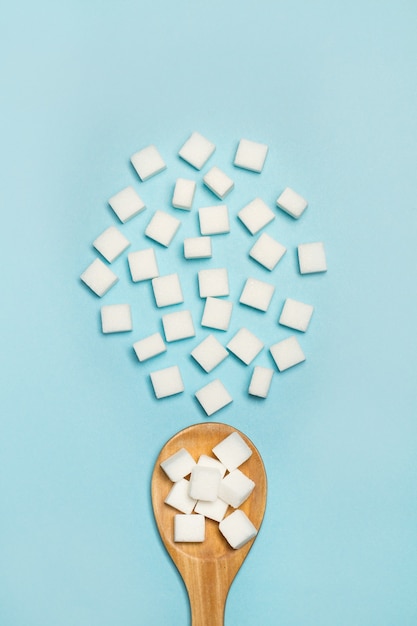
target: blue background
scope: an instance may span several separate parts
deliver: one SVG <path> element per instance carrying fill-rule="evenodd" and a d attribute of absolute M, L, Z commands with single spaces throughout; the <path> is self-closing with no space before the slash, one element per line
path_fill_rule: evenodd
<path fill-rule="evenodd" d="M 315 312 L 308 333 L 298 336 L 308 359 L 301 366 L 275 376 L 269 398 L 263 402 L 246 397 L 249 369 L 230 357 L 218 370 L 235 402 L 214 417 L 236 426 L 251 438 L 264 457 L 269 479 L 268 509 L 260 535 L 232 587 L 226 609 L 226 624 L 304 626 L 411 626 L 417 622 L 416 299 L 417 5 L 412 1 L 174 2 L 20 2 L 3 8 L 1 116 L 2 228 L 0 507 L 0 626 L 153 626 L 188 624 L 188 602 L 182 582 L 160 543 L 150 507 L 149 484 L 154 461 L 164 442 L 180 428 L 206 419 L 192 394 L 209 379 L 187 356 L 198 339 L 171 345 L 168 353 L 143 367 L 136 361 L 130 344 L 159 322 L 147 285 L 130 284 L 125 258 L 114 263 L 121 282 L 100 301 L 80 283 L 79 276 L 95 255 L 90 242 L 106 227 L 117 222 L 106 199 L 132 182 L 151 208 L 166 208 L 184 222 L 170 250 L 159 251 L 164 274 L 174 265 L 183 273 L 187 302 L 198 320 L 201 306 L 190 266 L 181 260 L 181 237 L 197 231 L 196 216 L 167 208 L 175 177 L 187 174 L 202 180 L 175 155 L 187 136 L 196 129 L 218 145 L 214 162 L 234 177 L 236 188 L 228 202 L 233 215 L 256 193 L 272 204 L 287 184 L 310 200 L 306 214 L 297 222 L 279 212 L 269 231 L 290 248 L 273 275 L 244 258 L 253 240 L 233 216 L 232 233 L 215 240 L 216 266 L 227 263 L 232 275 L 232 298 L 237 298 L 247 273 L 276 281 L 277 291 L 267 316 L 235 305 L 234 330 L 244 321 L 270 344 L 289 334 L 275 323 L 284 298 L 290 296 L 314 304 Z M 99 305 L 127 301 L 132 303 L 135 329 L 129 335 L 104 337 L 99 330 Z M 152 369 L 179 362 L 187 388 L 183 395 L 157 402 L 153 396 L 147 375 Z M 300 241 L 325 241 L 329 270 L 326 275 L 302 277 L 297 274 L 294 248 Z M 259 176 L 232 167 L 233 153 L 241 136 L 270 145 L 264 172 Z M 131 153 L 155 142 L 169 165 L 164 173 L 142 185 L 128 163 Z M 143 243 L 142 233 L 151 210 L 122 227 L 136 249 Z M 199 186 L 197 205 L 213 198 Z M 266 350 L 257 362 L 270 365 Z"/>

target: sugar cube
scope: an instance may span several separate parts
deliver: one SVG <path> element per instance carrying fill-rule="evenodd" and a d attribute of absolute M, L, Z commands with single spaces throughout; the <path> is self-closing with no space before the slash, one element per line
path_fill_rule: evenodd
<path fill-rule="evenodd" d="M 235 156 L 234 165 L 238 167 L 259 173 L 262 171 L 268 150 L 268 145 L 245 139 L 241 139 L 238 145 L 237 151 Z"/>
<path fill-rule="evenodd" d="M 269 270 L 272 271 L 286 252 L 286 247 L 277 241 L 267 233 L 262 233 L 249 252 L 250 257 Z"/>
<path fill-rule="evenodd" d="M 212 451 L 214 454 L 227 469 L 231 472 L 236 469 L 252 456 L 252 450 L 243 439 L 240 434 L 234 431 L 213 448 Z"/>
<path fill-rule="evenodd" d="M 190 497 L 197 500 L 209 501 L 213 502 L 217 499 L 221 477 L 219 471 L 215 468 L 197 464 L 192 469 L 190 478 L 189 493 Z"/>
<path fill-rule="evenodd" d="M 145 235 L 155 241 L 166 247 L 168 247 L 172 241 L 181 223 L 178 219 L 163 211 L 157 210 L 154 214 L 145 230 Z"/>
<path fill-rule="evenodd" d="M 257 197 L 240 210 L 237 214 L 239 218 L 249 231 L 253 235 L 263 228 L 268 224 L 275 219 L 275 215 L 269 207 L 261 198 Z"/>
<path fill-rule="evenodd" d="M 181 303 L 184 301 L 183 294 L 179 277 L 177 273 L 157 277 L 152 279 L 152 287 L 157 307 L 163 307 Z"/>
<path fill-rule="evenodd" d="M 156 371 L 150 373 L 150 377 L 156 398 L 159 399 L 178 394 L 184 391 L 184 387 L 179 367 L 175 365 Z"/>
<path fill-rule="evenodd" d="M 227 357 L 229 353 L 213 335 L 209 335 L 197 346 L 192 350 L 191 355 L 196 361 L 207 373 L 212 371 L 217 366 Z"/>
<path fill-rule="evenodd" d="M 221 480 L 218 491 L 218 497 L 225 501 L 234 508 L 239 508 L 250 495 L 255 487 L 255 483 L 238 469 L 234 469 Z"/>
<path fill-rule="evenodd" d="M 195 507 L 194 512 L 203 515 L 207 518 L 219 522 L 223 519 L 227 511 L 229 505 L 225 502 L 219 498 L 212 502 L 208 501 L 198 501 Z"/>
<path fill-rule="evenodd" d="M 205 516 L 198 514 L 193 514 L 189 515 L 181 514 L 174 515 L 174 542 L 203 542 L 205 538 Z"/>
<path fill-rule="evenodd" d="M 155 252 L 153 248 L 149 248 L 141 250 L 135 251 L 128 254 L 128 263 L 132 280 L 134 282 L 138 282 L 155 278 L 159 276 L 159 271 Z"/>
<path fill-rule="evenodd" d="M 248 390 L 248 393 L 251 395 L 262 398 L 266 398 L 269 392 L 272 380 L 273 374 L 272 368 L 265 367 L 261 366 L 255 366 L 253 371 Z"/>
<path fill-rule="evenodd" d="M 203 178 L 204 183 L 216 196 L 222 200 L 234 187 L 234 183 L 232 179 L 224 172 L 219 168 L 217 166 L 213 166 L 205 175 Z"/>
<path fill-rule="evenodd" d="M 313 306 L 290 298 L 286 298 L 279 320 L 280 324 L 305 333 L 309 325 L 314 308 Z"/>
<path fill-rule="evenodd" d="M 115 227 L 111 226 L 104 231 L 94 240 L 93 245 L 96 249 L 107 261 L 111 263 L 126 250 L 126 248 L 130 246 L 129 240 Z"/>
<path fill-rule="evenodd" d="M 184 478 L 181 478 L 173 484 L 167 496 L 164 501 L 166 504 L 178 510 L 184 514 L 191 514 L 195 506 L 197 501 L 189 496 L 189 481 Z"/>
<path fill-rule="evenodd" d="M 228 273 L 226 268 L 217 268 L 213 269 L 200 270 L 198 273 L 199 293 L 201 298 L 221 296 L 229 296 L 229 288 Z"/>
<path fill-rule="evenodd" d="M 149 145 L 134 154 L 131 158 L 131 163 L 142 181 L 144 181 L 166 169 L 166 165 L 162 157 L 157 149 L 154 145 Z"/>
<path fill-rule="evenodd" d="M 210 258 L 212 255 L 212 250 L 211 237 L 207 236 L 203 236 L 199 237 L 195 237 L 189 238 L 184 239 L 184 257 L 187 259 L 199 259 Z"/>
<path fill-rule="evenodd" d="M 132 322 L 131 309 L 129 304 L 114 304 L 112 305 L 106 305 L 101 307 L 101 312 L 102 332 L 106 334 L 110 333 L 132 331 Z"/>
<path fill-rule="evenodd" d="M 133 347 L 137 357 L 140 362 L 144 361 L 160 354 L 166 351 L 166 346 L 160 333 L 158 332 L 141 339 L 134 343 Z"/>
<path fill-rule="evenodd" d="M 306 209 L 308 205 L 307 201 L 300 195 L 287 186 L 278 198 L 276 202 L 277 206 L 290 215 L 294 218 L 298 219 Z"/>
<path fill-rule="evenodd" d="M 227 405 L 232 402 L 232 398 L 227 390 L 219 379 L 216 379 L 211 382 L 200 389 L 195 394 L 196 398 L 208 416 L 210 416 Z"/>
<path fill-rule="evenodd" d="M 163 470 L 172 482 L 176 482 L 190 474 L 192 469 L 196 464 L 194 459 L 187 449 L 183 448 L 171 455 L 160 464 Z"/>
<path fill-rule="evenodd" d="M 131 185 L 126 187 L 111 197 L 108 202 L 114 212 L 123 224 L 141 212 L 146 208 L 146 205 Z"/>
<path fill-rule="evenodd" d="M 271 346 L 270 351 L 279 371 L 283 371 L 304 361 L 305 360 L 305 356 L 295 336 L 292 336 Z"/>
<path fill-rule="evenodd" d="M 248 278 L 244 286 L 239 302 L 248 306 L 265 312 L 268 310 L 275 288 L 273 285 L 254 278 Z"/>
<path fill-rule="evenodd" d="M 174 208 L 186 210 L 191 210 L 196 188 L 196 182 L 192 180 L 182 178 L 178 178 L 175 185 L 174 192 L 172 200 L 172 205 Z"/>
<path fill-rule="evenodd" d="M 188 163 L 198 170 L 202 169 L 202 168 L 213 153 L 216 145 L 197 132 L 193 132 L 179 151 L 179 156 Z"/>
<path fill-rule="evenodd" d="M 183 310 L 164 315 L 162 317 L 162 321 L 166 342 L 172 342 L 193 337 L 195 336 L 195 330 L 190 310 Z"/>
<path fill-rule="evenodd" d="M 236 356 L 247 365 L 252 362 L 262 349 L 264 346 L 263 342 L 250 331 L 243 326 L 232 338 L 227 344 L 227 348 Z"/>
<path fill-rule="evenodd" d="M 307 243 L 298 245 L 298 256 L 300 273 L 305 274 L 321 272 L 327 271 L 326 254 L 325 256 L 324 244 L 321 242 L 316 242 L 312 243 Z"/>
<path fill-rule="evenodd" d="M 257 535 L 257 531 L 255 527 L 243 511 L 238 509 L 223 519 L 219 525 L 219 529 L 232 548 L 237 549 L 242 547 Z"/>
<path fill-rule="evenodd" d="M 224 234 L 230 232 L 230 227 L 228 210 L 227 205 L 221 204 L 223 205 L 214 205 L 200 208 L 198 212 L 201 235 L 213 235 Z"/>
<path fill-rule="evenodd" d="M 233 306 L 233 302 L 209 296 L 206 299 L 200 326 L 226 331 L 228 330 L 230 322 Z"/>
<path fill-rule="evenodd" d="M 219 460 L 204 454 L 203 454 L 198 458 L 197 465 L 202 465 L 206 467 L 216 468 L 219 472 L 222 479 L 226 472 L 226 468 Z"/>
<path fill-rule="evenodd" d="M 97 258 L 92 262 L 80 276 L 81 279 L 97 296 L 102 297 L 119 279 L 117 275 L 102 261 Z"/>

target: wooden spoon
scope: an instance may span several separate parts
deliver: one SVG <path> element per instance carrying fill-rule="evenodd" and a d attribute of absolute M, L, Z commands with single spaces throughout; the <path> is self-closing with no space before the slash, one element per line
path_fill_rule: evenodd
<path fill-rule="evenodd" d="M 239 469 L 254 481 L 256 486 L 251 495 L 240 507 L 246 514 L 258 530 L 262 522 L 266 505 L 267 485 L 266 473 L 260 454 L 248 437 L 231 426 L 222 423 L 206 422 L 188 427 L 174 435 L 163 447 L 158 457 L 153 471 L 151 488 L 153 508 L 156 522 L 162 541 L 180 573 L 186 586 L 190 602 L 192 626 L 223 626 L 226 599 L 233 580 L 253 544 L 253 539 L 237 550 L 231 548 L 219 530 L 217 521 L 206 519 L 206 540 L 201 543 L 175 543 L 173 539 L 174 515 L 179 512 L 163 502 L 173 485 L 160 466 L 161 462 L 182 448 L 186 448 L 196 460 L 202 454 L 213 456 L 212 448 L 226 437 L 233 432 L 238 432 L 252 450 L 252 455 Z"/>

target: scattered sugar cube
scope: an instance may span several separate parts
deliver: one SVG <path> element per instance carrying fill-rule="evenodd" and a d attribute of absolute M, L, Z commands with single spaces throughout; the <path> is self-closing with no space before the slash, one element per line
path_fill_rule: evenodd
<path fill-rule="evenodd" d="M 128 186 L 111 197 L 108 202 L 114 212 L 123 224 L 144 210 L 146 207 L 144 202 L 136 192 L 132 186 Z"/>
<path fill-rule="evenodd" d="M 212 254 L 212 249 L 211 238 L 208 236 L 203 236 L 199 237 L 186 238 L 184 241 L 184 257 L 187 259 L 192 259 L 211 258 Z"/>
<path fill-rule="evenodd" d="M 227 469 L 231 472 L 236 469 L 241 465 L 252 455 L 252 451 L 240 435 L 240 434 L 234 431 L 213 448 L 212 451 L 214 454 Z"/>
<path fill-rule="evenodd" d="M 201 321 L 201 326 L 226 331 L 228 330 L 230 322 L 233 307 L 233 303 L 227 300 L 223 300 L 209 296 L 206 300 Z"/>
<path fill-rule="evenodd" d="M 237 151 L 235 156 L 234 165 L 241 168 L 260 173 L 262 171 L 268 150 L 268 145 L 245 139 L 241 139 L 238 145 Z"/>
<path fill-rule="evenodd" d="M 227 405 L 232 402 L 232 398 L 222 383 L 219 379 L 215 379 L 215 380 L 206 385 L 196 392 L 195 395 L 200 404 L 208 416 L 210 416 Z"/>
<path fill-rule="evenodd" d="M 161 334 L 157 332 L 134 343 L 133 347 L 139 361 L 141 362 L 151 358 L 160 354 L 166 351 L 166 346 L 162 338 Z"/>
<path fill-rule="evenodd" d="M 174 516 L 174 542 L 203 542 L 205 538 L 205 518 L 203 515 L 195 514 L 188 515 L 182 514 L 178 514 Z"/>
<path fill-rule="evenodd" d="M 261 198 L 257 197 L 240 210 L 237 214 L 239 218 L 249 231 L 253 235 L 263 228 L 268 224 L 275 219 L 275 215 L 269 207 Z"/>
<path fill-rule="evenodd" d="M 131 309 L 129 304 L 114 304 L 112 305 L 106 305 L 101 307 L 101 312 L 102 332 L 105 333 L 124 332 L 132 330 L 132 322 Z"/>
<path fill-rule="evenodd" d="M 268 310 L 275 288 L 273 285 L 253 278 L 248 278 L 243 289 L 239 302 L 248 306 L 265 312 Z"/>
<path fill-rule="evenodd" d="M 250 257 L 254 259 L 268 270 L 272 271 L 286 252 L 286 247 L 277 241 L 267 233 L 262 233 L 249 252 Z"/>
<path fill-rule="evenodd" d="M 173 484 L 170 491 L 164 501 L 168 505 L 178 510 L 184 514 L 191 514 L 197 502 L 197 501 L 189 496 L 189 481 L 184 478 L 181 478 Z"/>
<path fill-rule="evenodd" d="M 195 460 L 189 452 L 184 448 L 182 448 L 173 454 L 160 464 L 163 470 L 171 481 L 176 482 L 190 474 L 192 469 L 196 464 Z"/>
<path fill-rule="evenodd" d="M 225 502 L 219 498 L 212 502 L 206 501 L 198 501 L 195 507 L 195 513 L 203 515 L 207 518 L 219 522 L 223 519 L 227 511 L 229 505 Z"/>
<path fill-rule="evenodd" d="M 181 303 L 184 301 L 183 294 L 178 274 L 176 273 L 157 277 L 152 279 L 152 287 L 157 307 L 163 307 Z"/>
<path fill-rule="evenodd" d="M 220 461 L 209 456 L 204 454 L 201 454 L 197 462 L 197 465 L 202 465 L 206 467 L 216 468 L 219 472 L 222 479 L 226 472 L 226 468 Z"/>
<path fill-rule="evenodd" d="M 162 318 L 162 322 L 166 341 L 171 342 L 180 340 L 190 338 L 195 336 L 195 330 L 190 310 L 183 310 L 164 315 Z"/>
<path fill-rule="evenodd" d="M 153 248 L 146 249 L 135 251 L 128 254 L 128 263 L 133 283 L 134 282 L 138 282 L 155 278 L 159 276 L 159 271 L 155 252 Z"/>
<path fill-rule="evenodd" d="M 305 274 L 321 272 L 327 271 L 326 257 L 323 242 L 313 242 L 315 243 L 298 244 L 298 256 L 300 273 Z"/>
<path fill-rule="evenodd" d="M 184 387 L 180 371 L 178 366 L 172 366 L 157 371 L 151 372 L 150 377 L 156 398 L 159 399 L 178 394 L 184 391 Z"/>
<path fill-rule="evenodd" d="M 179 156 L 188 163 L 198 170 L 202 169 L 202 168 L 213 153 L 216 145 L 197 132 L 193 132 L 179 151 Z"/>
<path fill-rule="evenodd" d="M 270 347 L 270 351 L 279 371 L 283 371 L 305 360 L 305 356 L 295 336 L 292 336 L 275 344 Z"/>
<path fill-rule="evenodd" d="M 221 296 L 229 296 L 229 290 L 228 273 L 226 268 L 217 268 L 215 269 L 211 269 L 201 270 L 198 272 L 199 294 L 201 298 Z"/>
<path fill-rule="evenodd" d="M 172 200 L 172 205 L 174 208 L 186 210 L 191 210 L 196 188 L 196 182 L 192 180 L 182 178 L 178 178 L 175 185 L 174 192 Z"/>
<path fill-rule="evenodd" d="M 262 398 L 266 398 L 268 395 L 272 380 L 273 374 L 272 368 L 265 367 L 259 366 L 255 366 L 254 368 L 249 386 L 248 393 L 251 395 Z"/>
<path fill-rule="evenodd" d="M 204 183 L 216 196 L 222 200 L 234 187 L 234 183 L 232 179 L 219 168 L 217 166 L 213 166 L 205 175 L 203 178 Z"/>
<path fill-rule="evenodd" d="M 150 145 L 135 153 L 131 158 L 131 162 L 141 180 L 144 181 L 166 169 L 166 165 L 162 157 L 157 149 L 154 145 Z"/>
<path fill-rule="evenodd" d="M 211 206 L 203 207 L 198 210 L 201 235 L 213 235 L 224 234 L 230 232 L 230 227 L 228 210 L 227 205 L 215 205 Z"/>
<path fill-rule="evenodd" d="M 166 247 L 168 247 L 172 241 L 181 223 L 178 219 L 163 211 L 157 210 L 154 214 L 145 230 L 145 235 L 155 241 Z"/>
<path fill-rule="evenodd" d="M 255 527 L 246 515 L 242 510 L 235 510 L 234 512 L 222 520 L 219 525 L 219 529 L 232 548 L 237 549 L 242 547 L 257 535 L 257 531 Z"/>
<path fill-rule="evenodd" d="M 81 279 L 97 296 L 102 297 L 119 279 L 118 277 L 104 262 L 97 258 L 92 262 L 80 276 Z"/>
<path fill-rule="evenodd" d="M 215 468 L 196 464 L 191 471 L 189 490 L 190 497 L 194 499 L 213 502 L 217 499 L 221 477 L 217 468 Z"/>
<path fill-rule="evenodd" d="M 252 362 L 262 349 L 264 346 L 263 342 L 250 331 L 244 327 L 237 332 L 227 344 L 227 348 L 236 356 L 247 365 Z"/>
<path fill-rule="evenodd" d="M 212 371 L 217 366 L 227 357 L 229 353 L 213 335 L 209 335 L 197 346 L 192 350 L 191 355 L 207 373 Z"/>
<path fill-rule="evenodd" d="M 288 298 L 286 298 L 279 320 L 279 324 L 304 332 L 307 330 L 314 308 L 312 305 L 307 304 Z"/>
<path fill-rule="evenodd" d="M 308 205 L 307 201 L 303 197 L 293 190 L 287 186 L 278 198 L 276 202 L 277 206 L 286 212 L 294 218 L 297 219 L 300 217 Z"/>
<path fill-rule="evenodd" d="M 115 226 L 111 226 L 98 236 L 93 243 L 93 245 L 96 249 L 107 261 L 111 263 L 127 249 L 130 245 L 129 241 Z"/>
<path fill-rule="evenodd" d="M 238 469 L 235 469 L 228 474 L 221 480 L 218 492 L 218 497 L 225 501 L 234 508 L 239 508 L 250 495 L 255 487 L 255 483 Z"/>

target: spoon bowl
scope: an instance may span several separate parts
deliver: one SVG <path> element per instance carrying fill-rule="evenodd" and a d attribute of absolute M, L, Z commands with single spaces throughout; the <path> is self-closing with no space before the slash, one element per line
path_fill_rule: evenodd
<path fill-rule="evenodd" d="M 173 485 L 160 466 L 163 461 L 182 448 L 187 449 L 196 460 L 202 454 L 212 455 L 212 448 L 233 432 L 237 432 L 252 450 L 252 456 L 238 468 L 256 483 L 251 495 L 239 508 L 246 513 L 259 532 L 266 506 L 267 482 L 265 470 L 262 459 L 257 449 L 247 436 L 233 427 L 222 423 L 208 422 L 190 426 L 174 435 L 163 447 L 156 461 L 152 476 L 151 487 L 152 503 L 156 522 L 162 541 L 180 573 L 186 586 L 190 602 L 192 626 L 222 626 L 224 622 L 224 609 L 230 586 L 249 551 L 256 537 L 237 550 L 231 548 L 219 530 L 217 522 L 206 518 L 206 537 L 203 543 L 176 543 L 173 538 L 174 516 L 179 512 L 163 502 Z"/>

